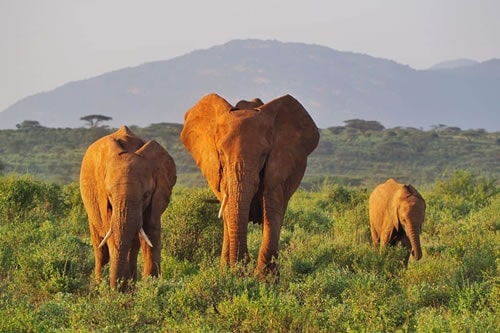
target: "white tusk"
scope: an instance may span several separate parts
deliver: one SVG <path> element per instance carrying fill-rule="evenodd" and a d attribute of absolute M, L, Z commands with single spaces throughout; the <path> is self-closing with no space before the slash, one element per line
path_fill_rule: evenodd
<path fill-rule="evenodd" d="M 219 219 L 222 218 L 222 214 L 225 207 L 227 203 L 226 199 L 226 195 L 224 194 L 220 209 L 218 213 L 218 217 Z"/>
<path fill-rule="evenodd" d="M 140 234 L 148 245 L 149 245 L 152 249 L 153 245 L 147 235 L 142 227 L 141 226 L 140 233 Z"/>
<path fill-rule="evenodd" d="M 106 242 L 110 237 L 112 233 L 111 227 L 99 245 L 98 248 L 100 248 L 106 244 Z"/>

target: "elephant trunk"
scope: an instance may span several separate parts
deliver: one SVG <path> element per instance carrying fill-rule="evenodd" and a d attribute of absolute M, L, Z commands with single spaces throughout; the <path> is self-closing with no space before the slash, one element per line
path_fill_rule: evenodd
<path fill-rule="evenodd" d="M 130 266 L 130 252 L 134 238 L 138 237 L 141 226 L 142 216 L 129 207 L 114 211 L 111 221 L 112 241 L 109 247 L 110 253 L 110 285 L 112 289 L 118 289 L 122 291 L 126 289 L 128 281 L 131 277 Z"/>
<path fill-rule="evenodd" d="M 420 260 L 422 256 L 422 252 L 420 242 L 419 232 L 414 230 L 410 230 L 407 235 L 410 241 L 411 247 L 411 254 L 416 260 Z"/>
<path fill-rule="evenodd" d="M 116 290 L 118 286 L 119 291 L 126 289 L 127 282 L 129 275 L 128 268 L 129 270 L 128 254 L 129 252 L 124 245 L 121 245 L 120 248 L 116 249 L 116 253 L 111 256 L 110 265 L 111 263 L 110 272 L 110 285 L 112 289 Z"/>
<path fill-rule="evenodd" d="M 254 192 L 250 190 L 251 187 L 244 183 L 241 183 L 232 187 L 228 191 L 224 212 L 224 218 L 228 226 L 229 238 L 229 262 L 232 267 L 239 261 L 248 261 L 247 234 L 249 218 L 250 206 Z"/>

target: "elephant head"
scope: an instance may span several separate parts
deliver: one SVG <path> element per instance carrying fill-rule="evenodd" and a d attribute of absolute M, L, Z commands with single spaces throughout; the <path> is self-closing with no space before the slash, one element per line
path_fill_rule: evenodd
<path fill-rule="evenodd" d="M 411 185 L 406 185 L 399 183 L 393 179 L 388 179 L 386 182 L 377 186 L 370 195 L 369 203 L 370 226 L 373 243 L 376 246 L 380 240 L 380 246 L 383 247 L 401 242 L 408 250 L 407 264 L 410 254 L 417 260 L 421 259 L 422 255 L 422 251 L 420 241 L 420 234 L 425 215 L 426 206 L 425 201 L 418 191 Z"/>
<path fill-rule="evenodd" d="M 145 142 L 124 126 L 117 131 L 98 140 L 89 147 L 83 158 L 80 176 L 80 185 L 83 202 L 88 215 L 91 235 L 95 256 L 95 272 L 97 280 L 100 280 L 102 267 L 110 260 L 110 286 L 116 288 L 118 281 L 124 281 L 121 289 L 125 288 L 127 280 L 137 278 L 137 258 L 140 245 L 142 249 L 144 261 L 144 276 L 159 274 L 160 254 L 160 223 L 161 215 L 168 205 L 172 189 L 176 181 L 176 172 L 175 163 L 166 150 L 154 141 Z"/>
<path fill-rule="evenodd" d="M 279 236 L 282 221 L 288 201 L 299 185 L 305 171 L 308 156 L 318 144 L 319 133 L 315 124 L 307 112 L 299 102 L 288 94 L 264 105 L 258 98 L 251 101 L 240 101 L 234 108 L 224 99 L 214 93 L 204 97 L 186 113 L 184 126 L 181 135 L 182 142 L 190 152 L 207 180 L 210 187 L 221 203 L 220 215 L 224 221 L 224 235 L 221 259 L 221 264 L 233 266 L 240 260 L 248 260 L 247 237 L 247 226 L 249 221 L 262 223 L 263 236 L 257 264 L 257 273 L 264 274 L 271 268 L 272 259 L 277 257 Z"/>
<path fill-rule="evenodd" d="M 426 205 L 424 200 L 418 191 L 411 185 L 402 185 L 395 195 L 394 200 L 394 209 L 395 215 L 393 219 L 394 226 L 397 232 L 403 232 L 405 236 L 402 239 L 403 246 L 408 248 L 413 258 L 420 260 L 422 256 L 422 251 L 420 241 L 420 234 L 425 215 Z"/>

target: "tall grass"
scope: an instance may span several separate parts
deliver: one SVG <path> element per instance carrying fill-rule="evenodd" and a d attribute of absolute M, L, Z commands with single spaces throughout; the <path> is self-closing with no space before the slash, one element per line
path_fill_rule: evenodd
<path fill-rule="evenodd" d="M 380 253 L 370 243 L 366 200 L 369 190 L 361 187 L 350 188 L 326 183 L 316 189 L 298 191 L 290 202 L 282 229 L 279 262 L 281 275 L 277 283 L 255 281 L 250 273 L 254 264 L 236 271 L 219 269 L 219 256 L 222 239 L 221 221 L 216 218 L 218 207 L 208 190 L 175 188 L 171 203 L 162 220 L 162 276 L 138 282 L 131 293 L 112 292 L 104 281 L 101 285 L 93 285 L 93 257 L 85 215 L 79 197 L 78 183 L 60 187 L 26 177 L 0 177 L 0 332 L 43 332 L 56 331 L 101 332 L 268 332 L 272 331 L 343 332 L 353 331 L 382 332 L 408 331 L 413 332 L 498 332 L 500 320 L 500 219 L 500 197 L 495 182 L 462 171 L 447 179 L 431 184 L 423 194 L 429 205 L 421 237 L 424 255 L 420 262 L 410 261 L 407 270 L 400 267 L 404 252 L 399 246 Z M 260 245 L 261 231 L 259 225 L 250 225 L 248 238 L 251 256 L 255 259 Z"/>

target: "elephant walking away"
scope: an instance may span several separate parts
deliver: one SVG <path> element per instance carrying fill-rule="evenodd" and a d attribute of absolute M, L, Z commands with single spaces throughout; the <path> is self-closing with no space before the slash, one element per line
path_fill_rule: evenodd
<path fill-rule="evenodd" d="M 144 141 L 138 137 L 125 125 L 117 131 L 98 140 L 89 146 L 83 158 L 80 176 L 80 188 L 83 201 L 88 217 L 91 237 L 95 258 L 95 279 L 100 282 L 102 267 L 110 261 L 110 286 L 115 289 L 125 290 L 128 280 L 137 280 L 137 257 L 140 246 L 144 260 L 143 277 L 160 274 L 160 236 L 161 230 L 160 219 L 169 202 L 172 189 L 176 181 L 176 167 L 173 159 L 161 145 L 154 141 Z"/>
<path fill-rule="evenodd" d="M 221 261 L 222 266 L 233 266 L 239 261 L 247 262 L 249 258 L 247 244 L 247 227 L 250 220 L 262 225 L 262 240 L 257 262 L 256 275 L 263 277 L 270 272 L 278 273 L 274 261 L 278 255 L 278 246 L 282 221 L 289 199 L 299 186 L 305 172 L 308 156 L 317 146 L 319 139 L 319 132 L 314 122 L 302 105 L 290 95 L 283 96 L 265 104 L 259 99 L 248 101 L 241 101 L 234 107 L 217 94 L 211 94 L 204 97 L 185 114 L 185 121 L 181 136 L 181 140 L 193 157 L 215 195 L 221 203 L 219 217 L 223 217 L 224 227 Z"/>
<path fill-rule="evenodd" d="M 425 201 L 418 191 L 411 185 L 404 185 L 391 178 L 384 183 L 377 186 L 370 195 L 369 200 L 369 214 L 371 234 L 374 246 L 377 246 L 380 241 L 380 248 L 401 243 L 403 247 L 408 248 L 408 254 L 405 260 L 407 266 L 410 255 L 417 260 L 421 260 L 422 252 L 420 241 L 420 234 L 425 215 L 426 205 Z"/>

